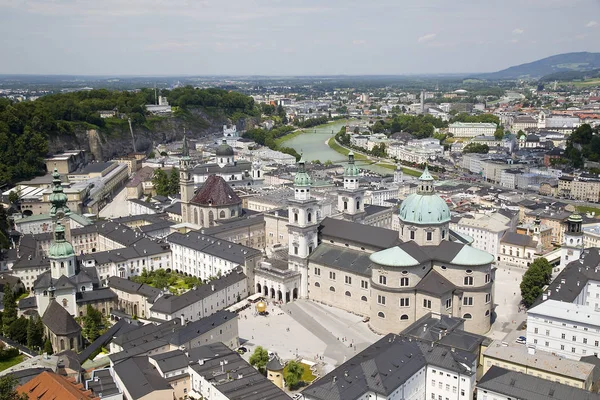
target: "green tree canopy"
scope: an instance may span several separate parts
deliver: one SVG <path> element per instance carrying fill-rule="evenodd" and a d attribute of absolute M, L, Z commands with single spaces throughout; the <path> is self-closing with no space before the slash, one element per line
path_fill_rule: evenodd
<path fill-rule="evenodd" d="M 474 153 L 487 154 L 489 151 L 489 147 L 487 144 L 475 143 L 470 143 L 464 147 L 463 152 L 464 153 Z"/>
<path fill-rule="evenodd" d="M 250 364 L 254 366 L 263 373 L 265 372 L 265 367 L 269 360 L 268 352 L 262 346 L 258 346 L 255 350 L 251 356 L 249 360 Z"/>
<path fill-rule="evenodd" d="M 22 316 L 22 317 L 15 319 L 10 325 L 5 333 L 13 340 L 21 344 L 26 345 L 27 343 L 28 319 Z"/>
<path fill-rule="evenodd" d="M 3 300 L 4 304 L 4 310 L 2 316 L 3 332 L 10 337 L 10 331 L 9 329 L 11 325 L 17 318 L 17 310 L 16 297 L 10 285 L 7 283 L 4 288 L 4 296 Z"/>
<path fill-rule="evenodd" d="M 520 286 L 522 299 L 526 307 L 530 307 L 541 294 L 544 286 L 550 283 L 552 272 L 552 267 L 546 258 L 541 257 L 532 262 L 523 276 Z"/>
<path fill-rule="evenodd" d="M 291 389 L 296 388 L 301 381 L 301 378 L 304 372 L 304 367 L 299 363 L 295 361 L 289 361 L 286 366 L 286 372 L 284 378 L 287 386 Z"/>
<path fill-rule="evenodd" d="M 0 400 L 27 400 L 29 399 L 28 395 L 24 393 L 20 394 L 15 390 L 18 385 L 18 381 L 12 374 L 7 374 L 0 377 Z"/>

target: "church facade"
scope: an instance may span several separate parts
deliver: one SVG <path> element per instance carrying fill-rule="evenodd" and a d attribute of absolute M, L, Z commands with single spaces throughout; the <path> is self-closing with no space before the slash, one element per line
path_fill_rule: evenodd
<path fill-rule="evenodd" d="M 287 268 L 280 258 L 257 268 L 255 286 L 256 291 L 276 300 L 288 301 L 296 295 L 346 310 L 369 318 L 370 328 L 379 333 L 397 333 L 430 312 L 464 318 L 466 330 L 481 334 L 490 331 L 493 308 L 494 256 L 470 246 L 472 238 L 450 231 L 450 211 L 445 201 L 435 193 L 434 180 L 426 168 L 419 180 L 419 190 L 406 198 L 399 208 L 399 231 L 360 224 L 364 214 L 363 193 L 359 186 L 358 170 L 354 164 L 353 155 L 349 153 L 349 162 L 344 174 L 344 188 L 338 192 L 338 211 L 343 215 L 341 219 L 328 218 L 317 222 L 314 211 L 319 205 L 310 195 L 311 179 L 306 172 L 303 159 L 299 163 L 299 170 L 294 179 L 294 198 L 288 202 L 288 231 Z"/>

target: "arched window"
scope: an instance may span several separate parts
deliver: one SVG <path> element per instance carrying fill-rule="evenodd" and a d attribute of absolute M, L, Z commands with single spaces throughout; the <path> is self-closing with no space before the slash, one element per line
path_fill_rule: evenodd
<path fill-rule="evenodd" d="M 60 265 L 61 268 L 64 268 L 64 262 L 61 262 Z"/>
<path fill-rule="evenodd" d="M 356 204 L 356 209 L 359 210 L 360 210 L 360 201 L 357 201 Z"/>
<path fill-rule="evenodd" d="M 409 278 L 407 277 L 404 277 L 400 278 L 400 285 L 401 287 L 408 286 L 409 286 Z"/>
<path fill-rule="evenodd" d="M 308 222 L 311 222 L 312 220 L 312 213 L 309 212 L 307 215 Z"/>
<path fill-rule="evenodd" d="M 70 338 L 70 349 L 74 349 L 75 347 L 75 342 L 74 338 Z"/>
<path fill-rule="evenodd" d="M 63 350 L 65 349 L 65 344 L 64 339 L 60 339 L 60 349 Z"/>
<path fill-rule="evenodd" d="M 463 318 L 466 319 L 472 319 L 472 315 L 469 313 L 467 313 L 463 315 Z"/>
<path fill-rule="evenodd" d="M 236 210 L 234 209 L 232 209 L 230 213 L 231 217 L 237 216 L 236 215 Z"/>
<path fill-rule="evenodd" d="M 219 214 L 219 218 L 225 218 L 225 211 L 223 210 L 221 210 Z"/>
<path fill-rule="evenodd" d="M 298 213 L 294 213 L 294 222 L 298 222 Z"/>
<path fill-rule="evenodd" d="M 469 285 L 467 286 L 473 285 L 473 277 L 471 276 L 468 276 L 464 277 L 464 285 Z"/>
<path fill-rule="evenodd" d="M 84 287 L 86 286 L 82 286 L 81 288 L 81 292 L 84 292 L 86 288 Z"/>
<path fill-rule="evenodd" d="M 386 276 L 380 275 L 379 278 L 379 282 L 381 285 L 385 285 L 387 284 L 387 280 Z"/>
<path fill-rule="evenodd" d="M 351 297 L 351 293 L 348 291 L 346 291 L 345 294 L 346 296 Z"/>
<path fill-rule="evenodd" d="M 335 292 L 335 289 L 332 285 L 329 289 L 331 292 Z"/>
<path fill-rule="evenodd" d="M 402 320 L 408 320 L 409 318 L 410 317 L 406 314 L 404 314 L 399 318 Z"/>
<path fill-rule="evenodd" d="M 348 203 L 349 202 L 345 201 L 344 200 L 343 205 L 344 210 L 347 210 L 348 208 Z"/>
<path fill-rule="evenodd" d="M 366 296 L 362 296 L 361 299 L 361 301 L 365 301 L 366 302 L 367 301 L 367 297 Z"/>
<path fill-rule="evenodd" d="M 45 290 L 43 293 L 43 296 L 47 296 L 48 294 L 47 290 L 46 292 Z"/>
<path fill-rule="evenodd" d="M 68 305 L 68 303 L 67 299 L 63 299 L 62 301 L 63 307 L 67 307 Z"/>
<path fill-rule="evenodd" d="M 320 287 L 320 283 L 319 282 L 315 282 L 314 286 L 316 287 Z"/>
<path fill-rule="evenodd" d="M 383 318 L 385 318 L 385 314 L 383 312 L 379 312 L 378 315 L 378 317 Z"/>

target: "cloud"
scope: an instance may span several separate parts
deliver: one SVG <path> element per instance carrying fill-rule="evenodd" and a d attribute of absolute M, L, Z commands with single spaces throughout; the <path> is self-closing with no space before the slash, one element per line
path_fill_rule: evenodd
<path fill-rule="evenodd" d="M 524 30 L 520 28 L 516 28 L 511 32 L 514 34 L 515 34 L 519 35 L 524 33 Z"/>
<path fill-rule="evenodd" d="M 592 21 L 588 22 L 585 26 L 588 28 L 592 28 L 597 26 L 598 24 L 598 22 L 596 21 Z"/>
<path fill-rule="evenodd" d="M 366 44 L 366 40 L 362 39 L 356 39 L 352 41 L 352 44 L 355 45 L 362 45 Z"/>
<path fill-rule="evenodd" d="M 417 41 L 420 43 L 428 42 L 434 40 L 437 35 L 435 33 L 432 33 L 419 37 Z"/>

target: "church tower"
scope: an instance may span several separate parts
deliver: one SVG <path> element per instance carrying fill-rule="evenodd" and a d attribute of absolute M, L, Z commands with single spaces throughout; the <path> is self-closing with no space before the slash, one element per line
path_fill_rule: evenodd
<path fill-rule="evenodd" d="M 294 198 L 289 200 L 289 222 L 288 226 L 289 242 L 288 257 L 290 270 L 301 272 L 301 278 L 300 297 L 306 298 L 308 295 L 308 287 L 307 283 L 308 273 L 308 257 L 317 246 L 318 242 L 317 229 L 318 231 L 318 219 L 317 217 L 318 205 L 317 201 L 310 196 L 311 179 L 305 168 L 305 162 L 302 157 L 298 164 L 298 171 L 295 176 L 294 181 Z"/>
<path fill-rule="evenodd" d="M 560 271 L 571 262 L 580 258 L 584 247 L 582 227 L 582 216 L 576 213 L 570 216 L 567 221 L 567 226 L 564 235 L 564 242 L 561 251 Z"/>
<path fill-rule="evenodd" d="M 344 184 L 344 188 L 338 191 L 338 211 L 343 214 L 343 219 L 355 222 L 361 222 L 364 218 L 365 213 L 364 208 L 364 189 L 360 189 L 359 176 L 359 168 L 355 165 L 354 154 L 352 151 L 348 155 L 348 163 L 344 170 L 343 180 Z"/>
<path fill-rule="evenodd" d="M 181 205 L 182 217 L 183 222 L 191 222 L 190 209 L 189 204 L 194 195 L 194 181 L 192 175 L 192 170 L 191 159 L 189 155 L 189 147 L 187 139 L 184 135 L 182 151 L 182 156 L 179 163 Z"/>
<path fill-rule="evenodd" d="M 68 278 L 74 277 L 77 272 L 77 262 L 75 253 L 73 247 L 70 242 L 65 239 L 65 229 L 61 223 L 57 221 L 54 234 L 54 241 L 50 246 L 48 252 L 51 268 L 51 276 L 53 280 L 58 280 L 63 274 Z"/>
<path fill-rule="evenodd" d="M 50 194 L 49 199 L 50 203 L 52 204 L 50 210 L 50 215 L 53 219 L 55 223 L 60 222 L 62 223 L 66 240 L 70 240 L 70 216 L 71 212 L 67 205 L 68 199 L 67 195 L 64 193 L 59 173 L 57 169 L 55 168 L 52 175 L 53 177 L 53 187 L 52 194 Z"/>

